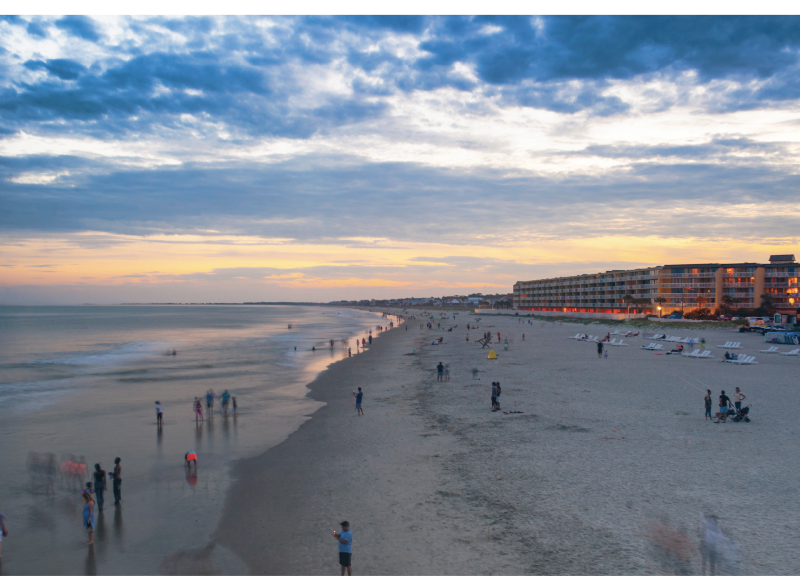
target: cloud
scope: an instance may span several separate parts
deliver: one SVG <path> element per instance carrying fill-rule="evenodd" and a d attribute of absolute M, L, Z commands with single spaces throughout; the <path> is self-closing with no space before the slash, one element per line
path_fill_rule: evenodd
<path fill-rule="evenodd" d="M 71 35 L 88 41 L 95 42 L 100 41 L 100 35 L 92 19 L 84 16 L 66 16 L 55 21 L 55 26 Z"/>
<path fill-rule="evenodd" d="M 164 282 L 268 283 L 309 288 L 314 283 L 400 285 L 405 275 L 421 285 L 466 285 L 474 277 L 484 284 L 618 261 L 615 250 L 634 250 L 615 241 L 647 247 L 650 238 L 694 238 L 700 247 L 718 240 L 798 242 L 796 107 L 800 94 L 800 17 L 303 17 L 5 18 L 0 27 L 0 233 L 17 266 L 3 274 L 32 273 L 27 265 L 97 251 L 134 250 L 149 243 L 176 260 L 119 263 L 114 281 L 140 284 Z M 534 247 L 556 242 L 587 243 L 611 242 L 608 257 L 560 258 L 556 249 L 541 257 Z M 190 251 L 212 250 L 220 260 L 190 269 L 172 269 Z M 286 257 L 291 263 L 252 266 L 255 249 Z M 27 238 L 50 238 L 25 256 Z M 73 278 L 104 278 L 96 269 L 85 269 Z M 527 246 L 532 256 L 511 255 L 520 246 Z M 642 254 L 626 252 L 628 260 L 648 261 Z M 321 250 L 299 262 L 298 252 Z"/>

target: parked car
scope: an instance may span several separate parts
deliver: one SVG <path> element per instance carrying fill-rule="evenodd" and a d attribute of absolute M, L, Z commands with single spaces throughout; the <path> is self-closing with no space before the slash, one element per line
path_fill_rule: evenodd
<path fill-rule="evenodd" d="M 670 319 L 683 319 L 683 314 L 679 312 L 673 312 L 667 317 Z"/>
<path fill-rule="evenodd" d="M 733 317 L 728 315 L 722 315 L 718 317 L 719 322 L 720 321 L 732 321 L 733 319 Z"/>

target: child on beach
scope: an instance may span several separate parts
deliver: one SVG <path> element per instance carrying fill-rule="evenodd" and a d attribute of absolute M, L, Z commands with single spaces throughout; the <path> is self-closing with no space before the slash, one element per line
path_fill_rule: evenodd
<path fill-rule="evenodd" d="M 353 395 L 356 399 L 356 409 L 359 416 L 363 415 L 362 402 L 363 397 L 363 393 L 360 386 L 357 393 L 354 390 Z"/>
<path fill-rule="evenodd" d="M 348 576 L 352 576 L 352 544 L 353 538 L 348 521 L 343 521 L 341 524 L 342 529 L 340 533 L 333 532 L 333 536 L 339 541 L 339 561 L 341 568 L 341 576 L 345 575 L 345 569 L 347 570 Z"/>
<path fill-rule="evenodd" d="M 160 402 L 159 400 L 155 401 L 155 406 L 157 417 L 157 425 L 160 426 L 162 425 L 163 415 L 163 407 Z"/>

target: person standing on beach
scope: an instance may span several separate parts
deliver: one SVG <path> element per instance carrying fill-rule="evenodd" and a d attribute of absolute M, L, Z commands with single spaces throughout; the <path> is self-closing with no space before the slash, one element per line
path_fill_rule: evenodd
<path fill-rule="evenodd" d="M 97 499 L 97 503 L 100 511 L 104 510 L 103 509 L 106 472 L 101 467 L 99 463 L 96 463 L 94 467 L 96 471 L 93 473 L 94 485 L 94 489 Z"/>
<path fill-rule="evenodd" d="M 86 492 L 83 492 L 84 507 L 83 512 L 83 526 L 87 529 L 88 535 L 87 545 L 92 545 L 93 541 L 95 516 L 95 503 L 90 493 Z"/>
<path fill-rule="evenodd" d="M 204 420 L 201 402 L 199 398 L 195 396 L 194 405 L 194 411 L 196 418 L 196 423 Z"/>
<path fill-rule="evenodd" d="M 725 395 L 725 391 L 723 389 L 719 398 L 719 411 L 717 415 L 717 421 L 714 423 L 719 423 L 721 419 L 726 424 L 728 407 L 731 403 L 730 399 Z"/>
<path fill-rule="evenodd" d="M 163 407 L 160 402 L 161 401 L 155 401 L 155 406 L 157 417 L 157 426 L 161 428 L 163 417 Z"/>
<path fill-rule="evenodd" d="M 602 341 L 601 341 L 597 343 L 597 348 L 598 358 L 602 358 L 603 350 L 603 345 Z"/>
<path fill-rule="evenodd" d="M 121 458 L 116 456 L 115 461 L 115 465 L 114 469 L 112 473 L 113 483 L 113 493 L 115 501 L 115 505 L 119 505 L 121 501 L 121 464 L 120 466 Z"/>
<path fill-rule="evenodd" d="M 734 397 L 734 405 L 737 411 L 741 411 L 742 402 L 746 397 L 742 392 L 741 394 L 739 387 L 736 387 Z"/>
<path fill-rule="evenodd" d="M 222 393 L 220 397 L 221 397 L 222 408 L 225 415 L 227 416 L 227 414 L 230 398 L 230 394 L 226 388 L 223 393 Z"/>
<path fill-rule="evenodd" d="M 333 532 L 333 536 L 339 541 L 339 563 L 341 567 L 341 576 L 344 576 L 346 568 L 348 576 L 352 576 L 352 542 L 353 538 L 348 521 L 343 521 L 341 524 L 342 529 L 340 533 Z"/>
<path fill-rule="evenodd" d="M 444 379 L 445 381 L 449 381 L 450 379 L 450 374 L 449 365 L 445 365 L 444 370 Z"/>
<path fill-rule="evenodd" d="M 372 343 L 372 335 L 370 334 L 368 340 L 370 346 Z"/>
<path fill-rule="evenodd" d="M 362 407 L 363 393 L 360 386 L 357 393 L 352 392 L 356 399 L 356 409 L 358 415 L 364 415 Z"/>
<path fill-rule="evenodd" d="M 438 362 L 440 363 L 437 366 L 437 381 L 443 381 L 444 367 L 442 362 Z"/>
<path fill-rule="evenodd" d="M 213 389 L 209 389 L 206 394 L 207 412 L 210 418 L 213 416 L 213 407 L 215 396 Z"/>
<path fill-rule="evenodd" d="M 705 420 L 713 420 L 711 413 L 712 402 L 711 393 L 711 389 L 707 390 L 707 394 L 704 398 L 705 408 Z"/>

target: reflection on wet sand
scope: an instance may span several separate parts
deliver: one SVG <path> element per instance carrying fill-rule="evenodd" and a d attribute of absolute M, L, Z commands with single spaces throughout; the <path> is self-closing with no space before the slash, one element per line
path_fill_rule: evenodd
<path fill-rule="evenodd" d="M 84 573 L 88 576 L 93 576 L 97 574 L 97 567 L 95 555 L 94 546 L 88 546 Z"/>
<path fill-rule="evenodd" d="M 114 507 L 114 539 L 118 546 L 118 549 L 124 551 L 124 534 L 122 512 L 122 505 L 118 505 Z"/>
<path fill-rule="evenodd" d="M 204 548 L 192 550 L 174 552 L 167 557 L 162 564 L 160 570 L 161 574 L 170 575 L 212 575 L 221 573 L 215 567 L 211 558 L 215 544 L 211 543 Z"/>

